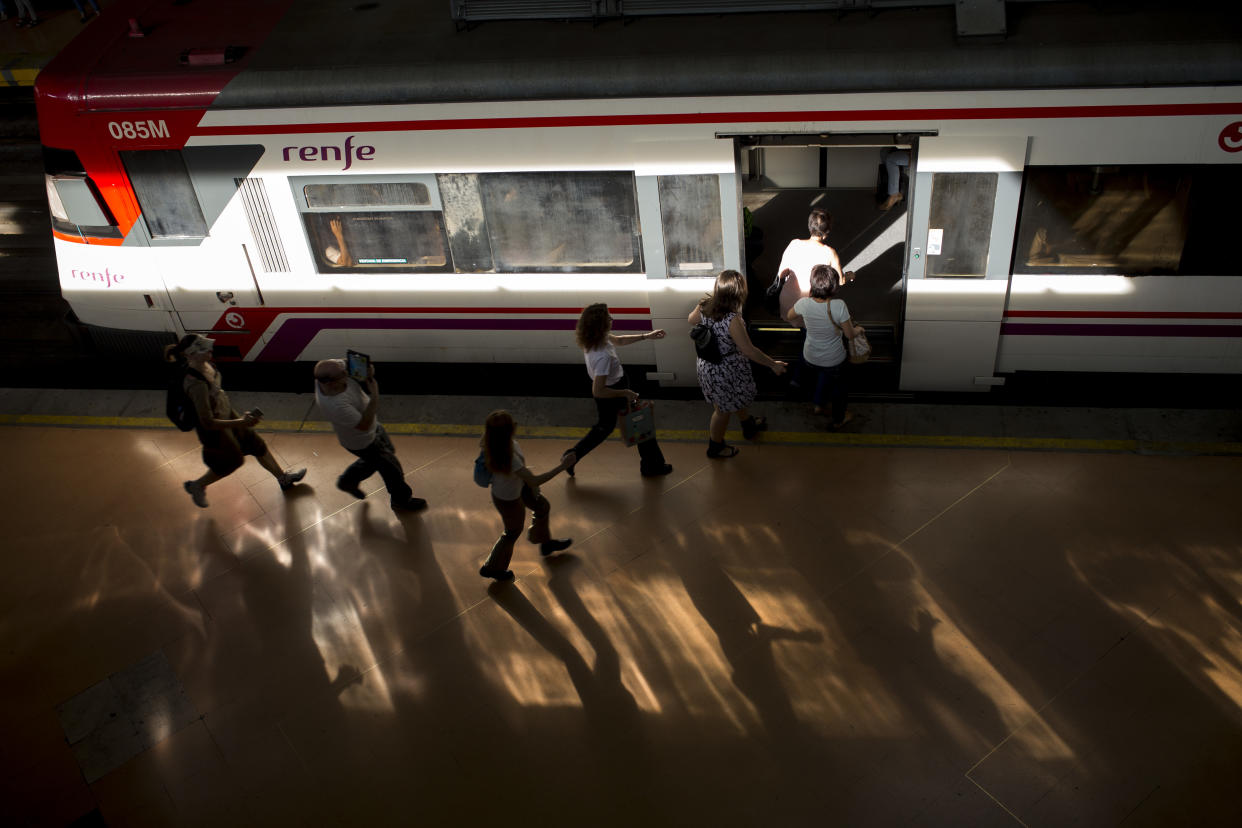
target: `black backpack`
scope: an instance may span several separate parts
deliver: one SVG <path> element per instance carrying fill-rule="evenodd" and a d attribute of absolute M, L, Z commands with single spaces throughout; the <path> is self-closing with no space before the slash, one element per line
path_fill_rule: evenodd
<path fill-rule="evenodd" d="M 723 358 L 719 348 L 719 343 L 709 322 L 705 319 L 692 327 L 690 331 L 690 336 L 693 340 L 697 356 L 707 362 L 715 364 L 720 363 Z"/>
<path fill-rule="evenodd" d="M 188 375 L 206 383 L 206 378 L 196 370 L 187 366 L 180 366 L 168 387 L 166 399 L 166 414 L 168 418 L 180 431 L 185 432 L 193 430 L 198 423 L 196 407 L 184 389 L 184 379 Z"/>

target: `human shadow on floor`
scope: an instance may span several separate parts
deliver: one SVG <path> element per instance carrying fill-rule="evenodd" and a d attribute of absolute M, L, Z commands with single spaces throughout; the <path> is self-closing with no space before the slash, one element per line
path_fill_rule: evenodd
<path fill-rule="evenodd" d="M 325 743 L 336 744 L 343 752 L 351 741 L 339 694 L 360 676 L 358 667 L 344 663 L 333 677 L 314 637 L 315 616 L 332 614 L 323 606 L 333 600 L 315 579 L 304 531 L 295 533 L 279 544 L 270 547 L 271 539 L 256 535 L 247 538 L 236 555 L 224 547 L 217 535 L 205 532 L 199 544 L 202 555 L 233 565 L 211 581 L 211 594 L 203 599 L 214 622 L 205 641 L 180 653 L 179 672 L 205 669 L 209 675 L 205 697 L 211 700 L 204 712 L 204 723 L 228 763 L 241 762 L 254 750 L 268 750 L 268 735 L 280 725 L 296 751 L 302 754 L 311 777 L 332 771 L 320 762 L 331 752 L 317 749 Z M 314 507 L 314 499 L 289 497 L 284 503 L 284 526 L 300 525 L 298 510 Z M 316 735 L 316 751 L 303 753 L 306 721 L 310 720 Z"/>
<path fill-rule="evenodd" d="M 359 537 L 367 561 L 362 563 L 370 589 L 371 611 L 379 628 L 393 633 L 395 641 L 372 632 L 373 647 L 388 654 L 380 666 L 391 693 L 394 721 L 374 720 L 367 739 L 408 758 L 404 769 L 410 776 L 400 787 L 438 800 L 442 809 L 454 802 L 450 813 L 439 814 L 440 821 L 462 824 L 484 824 L 505 819 L 511 803 L 504 797 L 461 798 L 467 791 L 488 789 L 494 785 L 493 772 L 504 767 L 510 780 L 524 780 L 523 774 L 546 765 L 549 742 L 524 738 L 529 712 L 497 683 L 496 671 L 504 668 L 502 646 L 487 625 L 473 622 L 478 616 L 465 611 L 461 601 L 477 601 L 487 582 L 475 576 L 464 583 L 479 590 L 460 593 L 461 582 L 450 580 L 440 562 L 427 513 L 398 514 L 397 524 L 379 519 L 365 502 L 357 518 Z"/>
<path fill-rule="evenodd" d="M 554 590 L 560 600 L 577 605 L 571 618 L 589 629 L 588 640 L 597 651 L 597 669 L 592 668 L 564 634 L 535 607 L 516 584 L 493 584 L 487 589 L 490 597 L 545 649 L 564 663 L 573 686 L 582 703 L 583 712 L 592 730 L 600 734 L 612 734 L 619 724 L 636 721 L 637 709 L 633 698 L 620 681 L 619 663 L 614 649 L 571 587 L 565 581 L 569 574 L 562 573 Z M 561 568 L 572 563 L 567 561 L 557 565 Z"/>
<path fill-rule="evenodd" d="M 582 561 L 571 553 L 554 555 L 544 561 L 548 574 L 548 585 L 558 602 L 595 651 L 595 662 L 591 669 L 591 691 L 600 698 L 600 703 L 592 706 L 607 712 L 606 717 L 596 719 L 595 726 L 602 726 L 618 735 L 626 736 L 625 743 L 631 745 L 630 738 L 638 738 L 632 746 L 641 748 L 641 735 L 637 730 L 640 726 L 637 704 L 622 682 L 620 656 L 605 631 L 583 601 L 575 583 L 576 575 L 581 572 Z"/>
<path fill-rule="evenodd" d="M 664 557 L 675 569 L 694 607 L 715 633 L 725 656 L 731 666 L 733 683 L 749 700 L 758 714 L 770 739 L 775 743 L 799 742 L 804 733 L 792 705 L 772 649 L 772 642 L 782 639 L 812 642 L 821 640 L 823 634 L 816 630 L 794 630 L 767 624 L 704 544 L 689 545 L 684 537 L 663 546 Z"/>
<path fill-rule="evenodd" d="M 925 594 L 917 569 L 899 548 L 885 553 L 893 558 L 883 568 L 865 567 L 843 584 L 828 573 L 830 569 L 820 559 L 848 546 L 848 540 L 828 523 L 823 524 L 823 545 L 809 550 L 789 545 L 790 562 L 825 600 L 828 611 L 833 611 L 831 596 L 848 589 L 849 605 L 863 616 L 854 618 L 852 623 L 868 630 L 865 643 L 852 647 L 859 660 L 884 679 L 885 687 L 915 724 L 906 728 L 912 740 L 922 738 L 921 752 L 944 751 L 946 761 L 959 761 L 999 742 L 1011 731 L 996 703 L 977 683 L 948 663 L 936 644 L 936 630 L 945 620 L 932 612 L 940 605 L 919 606 L 919 598 Z M 962 733 L 975 733 L 974 744 L 964 744 Z M 883 571 L 882 582 L 875 574 Z"/>

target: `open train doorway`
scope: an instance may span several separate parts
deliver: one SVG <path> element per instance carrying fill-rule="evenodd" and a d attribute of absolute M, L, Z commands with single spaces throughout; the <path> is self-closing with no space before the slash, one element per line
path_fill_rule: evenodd
<path fill-rule="evenodd" d="M 855 373 L 853 384 L 858 391 L 889 392 L 898 389 L 908 229 L 907 212 L 917 152 L 917 135 L 889 134 L 859 134 L 740 136 L 736 137 L 745 221 L 746 263 L 750 297 L 746 315 L 755 344 L 778 359 L 797 360 L 803 334 L 763 306 L 764 293 L 778 273 L 783 253 L 790 240 L 808 238 L 807 218 L 813 208 L 822 208 L 832 215 L 832 225 L 827 243 L 837 251 L 844 271 L 855 271 L 856 279 L 843 287 L 839 296 L 847 302 L 853 320 L 865 327 L 874 352 L 871 360 Z"/>

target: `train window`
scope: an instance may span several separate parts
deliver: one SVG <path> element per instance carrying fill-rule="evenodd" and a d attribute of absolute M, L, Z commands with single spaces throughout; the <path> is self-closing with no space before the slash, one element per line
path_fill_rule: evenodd
<path fill-rule="evenodd" d="M 150 150 L 146 151 L 124 151 L 120 154 L 152 238 L 204 238 L 207 234 L 206 223 L 183 159 L 180 152 L 175 150 Z"/>
<path fill-rule="evenodd" d="M 53 229 L 65 234 L 96 237 L 122 238 L 114 218 L 93 181 L 87 176 L 80 160 L 73 151 L 44 146 L 43 151 L 46 190 Z"/>
<path fill-rule="evenodd" d="M 479 176 L 474 174 L 437 174 L 437 185 L 444 209 L 444 215 L 454 267 L 457 272 L 475 273 L 493 271 L 494 267 L 489 237 L 479 189 Z"/>
<path fill-rule="evenodd" d="M 444 216 L 430 175 L 411 175 L 399 178 L 392 176 L 308 177 L 289 180 L 298 199 L 303 222 L 319 272 L 445 272 L 452 268 L 445 234 Z"/>
<path fill-rule="evenodd" d="M 1237 271 L 1225 248 L 1235 234 L 1236 215 L 1225 202 L 1242 182 L 1242 171 L 1232 167 L 1150 166 L 1030 167 L 1027 171 L 1018 232 L 1015 273 L 1038 273 L 1083 271 L 1137 275 L 1222 275 Z"/>
<path fill-rule="evenodd" d="M 534 173 L 502 173 L 479 175 L 479 187 L 496 270 L 511 272 L 536 271 L 571 271 L 638 272 L 642 267 L 633 174 L 629 172 L 542 172 Z"/>
<path fill-rule="evenodd" d="M 343 270 L 358 272 L 382 270 L 445 269 L 448 262 L 440 213 L 435 211 L 398 210 L 394 211 L 356 211 L 304 213 L 303 218 L 320 272 Z"/>
<path fill-rule="evenodd" d="M 100 227 L 110 225 L 111 221 L 105 214 L 85 175 L 81 176 L 45 176 L 50 210 L 53 219 L 76 226 Z"/>
<path fill-rule="evenodd" d="M 384 207 L 410 207 L 429 206 L 431 202 L 428 186 L 417 182 L 366 182 L 368 183 L 316 184 L 306 185 L 303 189 L 307 206 L 316 209 Z"/>
<path fill-rule="evenodd" d="M 716 274 L 724 267 L 722 228 L 718 177 L 714 175 L 658 176 L 658 187 L 668 276 L 699 276 Z"/>
<path fill-rule="evenodd" d="M 927 277 L 984 277 L 986 273 L 998 177 L 996 173 L 953 173 L 933 174 L 929 222 Z M 939 237 L 940 253 L 934 253 L 934 237 Z"/>

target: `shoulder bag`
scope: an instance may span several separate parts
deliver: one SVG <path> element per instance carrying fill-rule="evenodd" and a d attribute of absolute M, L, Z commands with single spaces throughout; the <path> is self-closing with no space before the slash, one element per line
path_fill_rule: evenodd
<path fill-rule="evenodd" d="M 705 316 L 701 321 L 692 327 L 689 334 L 694 343 L 697 356 L 707 362 L 715 364 L 720 362 L 723 358 L 719 348 L 719 344 L 709 320 Z"/>
<path fill-rule="evenodd" d="M 481 450 L 474 463 L 473 479 L 476 484 L 481 487 L 486 488 L 491 485 L 493 478 L 493 474 L 488 468 L 486 464 L 485 452 Z"/>
<path fill-rule="evenodd" d="M 850 363 L 859 364 L 866 362 L 872 354 L 872 348 L 866 337 L 865 331 L 861 325 L 855 323 L 856 335 L 853 339 L 846 338 L 846 350 Z M 827 310 L 830 322 L 844 335 L 843 331 L 832 316 L 830 299 Z"/>
<path fill-rule="evenodd" d="M 766 290 L 763 299 L 763 305 L 766 310 L 775 315 L 779 314 L 780 304 L 780 296 L 788 277 L 784 276 L 778 274 Z"/>

